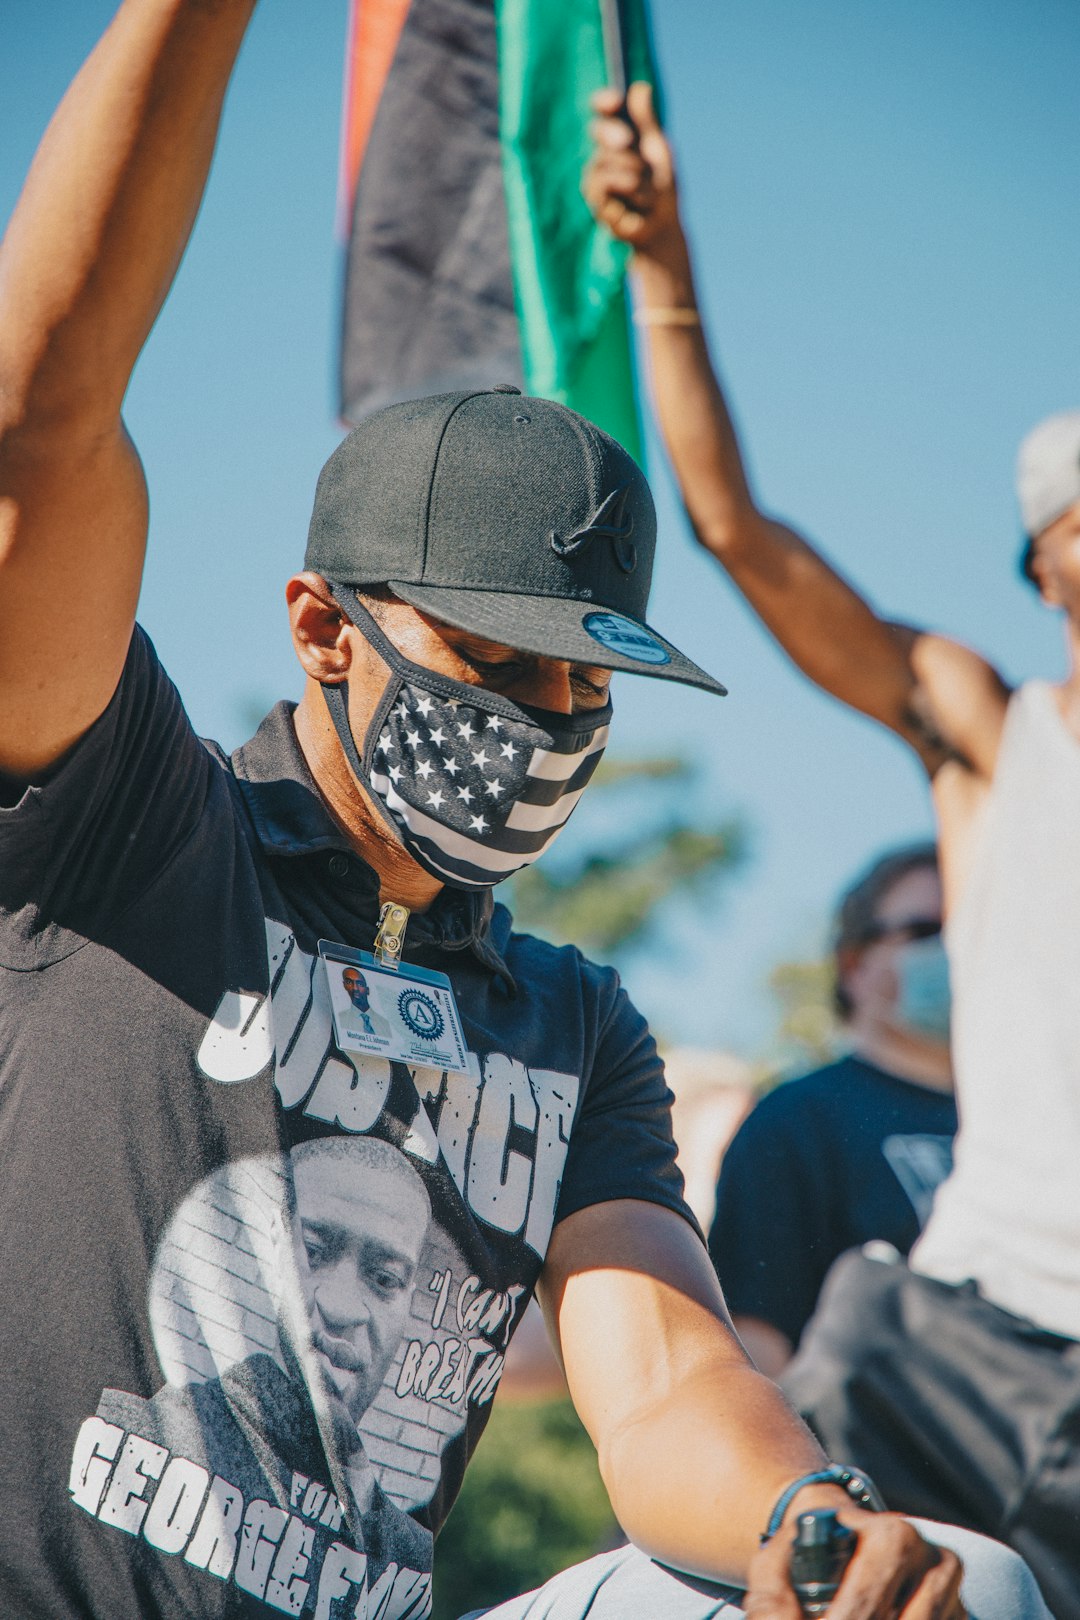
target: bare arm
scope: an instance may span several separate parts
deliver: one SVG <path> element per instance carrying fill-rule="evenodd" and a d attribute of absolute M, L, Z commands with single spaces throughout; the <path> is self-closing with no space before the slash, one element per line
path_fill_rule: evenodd
<path fill-rule="evenodd" d="M 721 564 L 790 657 L 809 678 L 842 701 L 880 721 L 907 740 L 932 774 L 952 755 L 983 776 L 991 774 L 1008 694 L 1003 682 L 981 657 L 955 642 L 891 623 L 882 617 L 794 529 L 763 512 L 750 489 L 737 438 L 700 324 L 651 324 L 647 327 L 654 402 L 658 420 L 697 539 Z M 613 113 L 618 101 L 609 91 L 598 97 L 597 156 L 586 178 L 585 193 L 598 217 L 634 248 L 639 301 L 644 310 L 696 309 L 692 265 L 680 221 L 671 151 L 656 121 L 647 85 L 631 87 L 631 109 L 640 138 Z"/>
<path fill-rule="evenodd" d="M 825 1465 L 820 1449 L 774 1385 L 753 1368 L 733 1335 L 708 1254 L 680 1216 L 652 1204 L 624 1200 L 588 1207 L 565 1219 L 555 1230 L 542 1275 L 542 1303 L 558 1343 L 574 1404 L 597 1447 L 601 1472 L 619 1521 L 635 1544 L 664 1563 L 711 1578 L 749 1584 L 755 1612 L 774 1620 L 799 1620 L 798 1605 L 785 1590 L 789 1528 L 760 1552 L 757 1541 L 783 1488 L 801 1475 Z M 797 1494 L 787 1520 L 815 1505 L 835 1507 L 860 1532 L 857 1579 L 863 1602 L 838 1598 L 829 1613 L 834 1620 L 882 1620 L 895 1614 L 891 1596 L 899 1570 L 911 1575 L 913 1598 L 901 1617 L 926 1614 L 950 1620 L 963 1614 L 955 1597 L 959 1575 L 957 1560 L 930 1549 L 902 1519 L 861 1513 L 834 1485 L 810 1486 Z M 940 1595 L 940 1607 L 921 1607 L 932 1592 Z"/>
<path fill-rule="evenodd" d="M 140 463 L 121 421 L 121 405 L 133 366 L 172 282 L 204 191 L 227 82 L 255 0 L 127 0 L 68 91 L 47 130 L 0 249 L 0 773 L 29 779 L 53 763 L 103 711 L 115 688 L 131 636 L 146 538 L 147 498 Z"/>
<path fill-rule="evenodd" d="M 790 1339 L 777 1327 L 760 1317 L 734 1315 L 733 1324 L 738 1337 L 759 1371 L 775 1381 L 793 1357 L 794 1347 Z"/>
<path fill-rule="evenodd" d="M 544 1267 L 542 1303 L 554 1331 L 576 1409 L 597 1446 L 601 1472 L 619 1522 L 637 1545 L 677 1567 L 739 1579 L 745 1572 L 774 1501 L 791 1478 L 823 1466 L 822 1453 L 771 1383 L 755 1371 L 732 1334 L 718 1285 L 706 1252 L 678 1215 L 645 1203 L 613 1202 L 587 1208 L 557 1226 Z"/>

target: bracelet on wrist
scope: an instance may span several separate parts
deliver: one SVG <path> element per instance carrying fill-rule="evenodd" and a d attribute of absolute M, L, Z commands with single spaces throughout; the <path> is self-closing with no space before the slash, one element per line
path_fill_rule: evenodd
<path fill-rule="evenodd" d="M 693 327 L 701 325 L 701 318 L 696 306 L 647 306 L 635 309 L 633 316 L 635 324 L 648 326 L 655 325 Z"/>
<path fill-rule="evenodd" d="M 874 1484 L 863 1471 L 835 1464 L 825 1469 L 811 1472 L 799 1477 L 784 1490 L 776 1501 L 765 1530 L 760 1536 L 760 1544 L 764 1545 L 772 1540 L 782 1525 L 787 1510 L 795 1496 L 805 1487 L 815 1484 L 833 1484 L 843 1489 L 857 1506 L 869 1511 L 886 1511 L 885 1504 Z"/>

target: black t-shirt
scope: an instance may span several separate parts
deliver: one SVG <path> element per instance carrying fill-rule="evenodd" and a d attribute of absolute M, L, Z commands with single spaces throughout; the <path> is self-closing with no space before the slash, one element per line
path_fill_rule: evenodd
<path fill-rule="evenodd" d="M 451 975 L 470 1053 L 468 1075 L 346 1056 L 334 1044 L 320 938 L 370 950 L 377 918 L 378 884 L 322 806 L 282 704 L 231 760 L 197 739 L 144 634 L 136 631 L 119 690 L 103 717 L 47 780 L 0 814 L 0 1364 L 4 1371 L 0 1440 L 0 1615 L 68 1620 L 141 1620 L 284 1614 L 412 1620 L 429 1612 L 432 1535 L 446 1516 L 489 1410 L 509 1336 L 527 1304 L 555 1221 L 588 1204 L 632 1196 L 686 1214 L 670 1131 L 668 1094 L 652 1038 L 611 971 L 512 931 L 509 915 L 489 897 L 444 891 L 427 915 L 410 920 L 404 959 Z"/>
<path fill-rule="evenodd" d="M 730 1311 L 768 1321 L 797 1345 L 831 1263 L 844 1251 L 874 1239 L 887 1241 L 905 1255 L 927 1220 L 934 1191 L 949 1170 L 957 1119 L 954 1095 L 898 1078 L 853 1056 L 780 1086 L 763 1097 L 739 1129 L 726 1152 L 721 1171 L 709 1247 Z"/>

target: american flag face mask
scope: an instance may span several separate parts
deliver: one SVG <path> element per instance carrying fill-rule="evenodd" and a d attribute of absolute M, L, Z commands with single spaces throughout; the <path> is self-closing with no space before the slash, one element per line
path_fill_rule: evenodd
<path fill-rule="evenodd" d="M 349 727 L 346 684 L 323 685 L 323 693 L 348 762 L 412 857 L 437 881 L 465 890 L 491 887 L 537 859 L 551 844 L 571 815 L 607 744 L 612 704 L 576 715 L 564 715 L 519 705 L 502 696 L 440 675 L 406 660 L 351 593 L 341 590 L 350 606 L 345 610 L 392 671 L 367 733 L 361 758 Z"/>

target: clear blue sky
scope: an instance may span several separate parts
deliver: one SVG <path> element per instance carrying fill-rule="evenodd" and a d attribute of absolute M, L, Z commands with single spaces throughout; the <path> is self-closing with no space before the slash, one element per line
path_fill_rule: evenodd
<path fill-rule="evenodd" d="M 1042 413 L 1080 404 L 1080 151 L 1075 108 L 1080 71 L 1080 11 L 1073 0 L 909 0 L 892 8 L 842 0 L 666 0 L 654 17 L 704 304 L 762 498 L 814 537 L 891 615 L 948 629 L 991 654 L 1010 677 L 1061 672 L 1062 632 L 1015 576 L 1018 529 L 1011 479 L 1016 440 Z M 151 480 L 152 544 L 141 613 L 201 730 L 235 745 L 255 711 L 299 689 L 282 603 L 282 583 L 300 562 L 316 471 L 335 443 L 333 372 L 339 271 L 334 224 L 344 0 L 263 0 L 238 67 L 207 201 L 175 291 L 139 365 L 126 412 Z M 756 1051 L 767 1041 L 771 1009 L 762 982 L 775 960 L 815 950 L 837 886 L 880 846 L 929 829 L 926 787 L 901 746 L 815 693 L 791 671 L 690 540 L 655 445 L 650 453 L 664 532 L 651 620 L 731 686 L 726 701 L 627 676 L 616 682 L 617 744 L 624 754 L 680 747 L 702 763 L 701 804 L 745 815 L 754 856 L 709 920 L 671 919 L 664 956 L 642 962 L 627 975 L 637 998 L 671 1036 Z M 44 124 L 71 74 L 114 8 L 101 0 L 8 0 L 0 65 L 0 215 L 6 217 Z"/>

